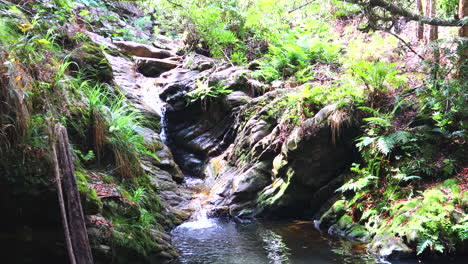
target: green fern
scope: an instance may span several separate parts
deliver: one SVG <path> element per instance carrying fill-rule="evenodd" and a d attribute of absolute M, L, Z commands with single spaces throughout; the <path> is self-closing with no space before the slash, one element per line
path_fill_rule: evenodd
<path fill-rule="evenodd" d="M 434 241 L 430 238 L 428 238 L 418 243 L 417 248 L 417 255 L 419 255 L 423 253 L 424 251 L 425 250 L 432 245 Z"/>

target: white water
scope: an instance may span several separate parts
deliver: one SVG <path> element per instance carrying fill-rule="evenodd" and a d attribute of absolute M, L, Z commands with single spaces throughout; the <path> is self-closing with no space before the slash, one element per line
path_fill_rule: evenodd
<path fill-rule="evenodd" d="M 207 210 L 201 206 L 201 202 L 198 200 L 194 202 L 194 208 L 196 212 L 192 220 L 184 223 L 179 226 L 178 228 L 196 229 L 201 229 L 215 227 L 216 225 L 215 221 L 212 219 L 208 218 L 207 214 Z"/>

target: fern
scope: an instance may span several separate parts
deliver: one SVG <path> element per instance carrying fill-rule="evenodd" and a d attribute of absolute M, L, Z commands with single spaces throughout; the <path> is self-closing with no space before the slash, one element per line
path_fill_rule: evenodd
<path fill-rule="evenodd" d="M 407 143 L 410 139 L 410 133 L 406 131 L 397 131 L 387 136 L 395 144 L 403 144 Z"/>
<path fill-rule="evenodd" d="M 398 173 L 392 177 L 400 181 L 406 182 L 407 181 L 414 180 L 418 179 L 418 180 L 422 178 L 419 176 L 412 175 L 408 176 L 407 174 L 402 173 Z"/>
<path fill-rule="evenodd" d="M 433 243 L 434 241 L 430 238 L 428 238 L 424 240 L 419 243 L 418 242 L 417 249 L 417 255 L 419 255 L 423 253 L 426 248 L 430 247 Z"/>
<path fill-rule="evenodd" d="M 385 115 L 381 113 L 380 113 L 378 109 L 376 109 L 369 107 L 364 106 L 360 106 L 360 107 L 357 108 L 364 111 L 365 111 L 373 115 L 373 116 L 380 117 L 384 117 Z"/>
<path fill-rule="evenodd" d="M 379 117 L 370 117 L 368 118 L 364 118 L 363 121 L 365 121 L 369 123 L 370 124 L 376 125 L 382 127 L 390 127 L 392 126 L 391 122 L 387 119 Z"/>
<path fill-rule="evenodd" d="M 394 142 L 389 137 L 381 136 L 383 137 L 379 137 L 377 141 L 377 148 L 382 154 L 387 155 L 391 152 L 394 146 Z"/>

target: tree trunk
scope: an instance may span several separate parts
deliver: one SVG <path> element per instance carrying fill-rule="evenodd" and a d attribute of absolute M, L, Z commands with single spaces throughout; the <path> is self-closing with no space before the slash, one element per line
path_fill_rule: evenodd
<path fill-rule="evenodd" d="M 438 26 L 429 25 L 425 25 L 426 30 L 425 35 L 425 43 L 428 44 L 432 41 L 434 41 L 438 39 Z M 432 18 L 436 16 L 436 0 L 426 0 L 426 4 L 425 8 L 426 12 L 425 11 L 426 15 L 427 16 Z"/>
<path fill-rule="evenodd" d="M 416 35 L 418 40 L 422 40 L 424 36 L 424 24 L 420 22 L 418 22 L 417 25 Z M 417 7 L 419 14 L 421 14 L 423 13 L 423 9 L 422 0 L 417 0 Z"/>
<path fill-rule="evenodd" d="M 56 184 L 59 203 L 61 213 L 65 239 L 67 250 L 69 256 L 70 264 L 76 264 L 70 233 L 70 229 L 68 225 L 68 219 L 64 199 L 62 187 L 61 175 L 59 167 L 56 148 L 56 144 L 55 133 L 53 133 L 49 122 L 49 135 L 51 152 L 54 170 L 54 175 Z"/>
<path fill-rule="evenodd" d="M 460 47 L 459 74 L 460 80 L 462 79 L 466 80 L 468 73 L 468 39 L 467 41 L 468 35 L 468 25 L 466 25 L 459 28 L 459 37 L 462 38 Z M 461 19 L 468 16 L 468 0 L 460 0 L 459 3 L 459 18 Z"/>
<path fill-rule="evenodd" d="M 62 180 L 65 197 L 68 216 L 68 225 L 70 232 L 71 240 L 75 259 L 77 264 L 92 264 L 93 260 L 83 214 L 79 192 L 77 187 L 76 178 L 74 171 L 74 167 L 66 128 L 61 125 L 57 125 L 55 130 L 56 132 L 57 141 L 56 146 L 57 150 L 58 164 L 61 169 Z"/>

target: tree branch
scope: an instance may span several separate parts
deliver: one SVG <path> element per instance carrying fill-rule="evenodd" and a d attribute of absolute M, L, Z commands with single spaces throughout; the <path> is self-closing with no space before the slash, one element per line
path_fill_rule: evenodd
<path fill-rule="evenodd" d="M 394 15 L 402 16 L 409 20 L 417 21 L 426 24 L 437 26 L 463 26 L 468 24 L 468 17 L 466 17 L 459 19 L 458 18 L 450 19 L 433 18 L 418 14 L 412 12 L 397 5 L 389 3 L 385 0 L 340 0 L 342 1 L 351 3 L 367 7 L 380 7 L 384 9 Z"/>
<path fill-rule="evenodd" d="M 312 0 L 310 1 L 309 1 L 302 5 L 298 7 L 293 9 L 288 12 L 289 14 L 294 12 L 307 6 L 308 5 L 309 5 L 315 1 L 316 0 Z"/>

